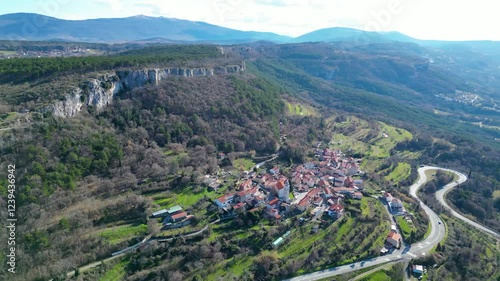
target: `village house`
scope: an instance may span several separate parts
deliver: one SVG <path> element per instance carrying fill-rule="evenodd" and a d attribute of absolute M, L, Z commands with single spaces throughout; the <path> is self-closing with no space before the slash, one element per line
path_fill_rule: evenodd
<path fill-rule="evenodd" d="M 302 212 L 306 210 L 311 204 L 313 200 L 314 200 L 318 197 L 321 190 L 319 188 L 315 188 L 313 189 L 312 189 L 301 199 L 297 205 L 298 210 Z"/>
<path fill-rule="evenodd" d="M 164 217 L 173 215 L 182 211 L 182 207 L 178 205 L 177 205 L 167 209 L 163 209 L 156 212 L 153 212 L 152 215 L 153 218 Z"/>
<path fill-rule="evenodd" d="M 187 212 L 183 211 L 184 212 L 179 212 L 172 215 L 167 216 L 164 221 L 163 223 L 164 225 L 170 223 L 175 223 L 181 221 L 187 217 L 188 216 Z"/>
<path fill-rule="evenodd" d="M 335 187 L 333 188 L 334 192 L 341 194 L 350 196 L 352 194 L 357 191 L 356 189 L 347 187 Z"/>
<path fill-rule="evenodd" d="M 345 177 L 337 175 L 334 175 L 333 181 L 333 185 L 336 187 L 340 187 L 344 186 Z"/>
<path fill-rule="evenodd" d="M 255 203 L 254 206 L 261 207 L 263 207 L 264 206 L 266 201 L 266 197 L 262 192 L 258 191 L 254 194 L 254 195 L 252 200 L 255 201 L 256 205 Z"/>
<path fill-rule="evenodd" d="M 267 202 L 267 204 L 266 208 L 268 209 L 277 208 L 277 207 L 279 203 L 279 199 L 277 198 L 275 198 Z"/>
<path fill-rule="evenodd" d="M 355 179 L 354 182 L 354 186 L 361 190 L 364 189 L 364 181 L 361 179 Z"/>
<path fill-rule="evenodd" d="M 401 236 L 395 230 L 391 230 L 388 235 L 386 241 L 388 244 L 396 248 L 399 248 L 400 246 L 401 240 Z"/>
<path fill-rule="evenodd" d="M 301 184 L 302 182 L 302 176 L 303 178 L 302 174 L 297 174 L 293 177 L 292 178 L 292 184 L 295 186 L 297 186 Z"/>
<path fill-rule="evenodd" d="M 294 189 L 299 192 L 308 192 L 310 188 L 309 187 L 309 186 L 302 184 L 304 185 L 296 186 Z"/>
<path fill-rule="evenodd" d="M 424 272 L 424 267 L 421 265 L 413 265 L 412 268 L 413 275 L 414 274 L 418 276 L 422 275 Z"/>
<path fill-rule="evenodd" d="M 234 205 L 233 206 L 233 210 L 238 213 L 239 212 L 245 212 L 246 210 L 246 203 L 244 202 L 240 202 Z"/>
<path fill-rule="evenodd" d="M 346 167 L 347 174 L 352 176 L 353 175 L 357 174 L 359 171 L 359 166 L 355 163 L 349 163 Z"/>
<path fill-rule="evenodd" d="M 327 200 L 333 197 L 333 193 L 331 189 L 328 187 L 324 187 L 322 191 L 323 191 L 323 197 Z"/>
<path fill-rule="evenodd" d="M 255 193 L 257 193 L 258 189 L 258 186 L 255 186 L 255 187 L 237 192 L 234 197 L 233 202 L 244 202 L 252 198 Z"/>
<path fill-rule="evenodd" d="M 350 176 L 349 176 L 345 178 L 344 182 L 344 186 L 347 187 L 354 187 L 354 181 L 352 177 Z"/>
<path fill-rule="evenodd" d="M 215 202 L 218 207 L 224 209 L 231 205 L 233 202 L 235 195 L 236 194 L 226 194 L 216 199 Z"/>
<path fill-rule="evenodd" d="M 335 219 L 337 219 L 341 217 L 344 213 L 344 207 L 340 204 L 334 204 L 330 206 L 328 210 L 328 215 Z"/>
<path fill-rule="evenodd" d="M 278 210 L 274 208 L 270 208 L 272 209 L 269 209 L 268 214 L 272 219 L 279 220 L 281 219 L 281 215 L 280 215 Z"/>
<path fill-rule="evenodd" d="M 244 181 L 239 185 L 239 190 L 242 191 L 250 189 L 253 187 L 253 183 L 252 179 L 248 179 Z"/>
<path fill-rule="evenodd" d="M 329 187 L 330 185 L 328 181 L 324 179 L 320 179 L 317 184 L 318 187 Z"/>
<path fill-rule="evenodd" d="M 286 178 L 282 178 L 274 185 L 274 189 L 273 190 L 276 196 L 280 199 L 285 202 L 289 202 L 290 186 L 288 181 Z"/>
<path fill-rule="evenodd" d="M 319 205 L 323 204 L 323 198 L 319 196 L 315 196 L 317 197 L 313 198 L 313 202 L 312 203 L 317 206 L 321 206 Z"/>
<path fill-rule="evenodd" d="M 355 199 L 361 200 L 363 198 L 363 194 L 361 192 L 357 191 L 357 192 L 352 193 L 352 198 Z"/>
<path fill-rule="evenodd" d="M 385 192 L 383 196 L 386 201 L 386 203 L 390 203 L 393 199 L 392 195 L 390 193 L 386 192 Z"/>
<path fill-rule="evenodd" d="M 395 212 L 402 212 L 404 211 L 403 204 L 401 200 L 396 198 L 393 198 L 391 202 L 390 200 L 389 206 L 390 205 L 392 211 Z"/>
<path fill-rule="evenodd" d="M 278 175 L 280 172 L 280 171 L 279 167 L 275 166 L 269 170 L 270 173 L 274 175 Z"/>
<path fill-rule="evenodd" d="M 155 218 L 162 217 L 167 215 L 168 214 L 166 209 L 163 209 L 152 213 L 152 216 L 150 217 Z"/>
<path fill-rule="evenodd" d="M 304 184 L 306 184 L 309 188 L 313 188 L 315 186 L 316 182 L 315 178 L 311 176 L 304 176 L 303 180 Z"/>
<path fill-rule="evenodd" d="M 265 187 L 266 183 L 271 182 L 275 180 L 273 176 L 269 174 L 267 174 L 267 173 L 263 175 L 260 182 L 262 187 Z"/>

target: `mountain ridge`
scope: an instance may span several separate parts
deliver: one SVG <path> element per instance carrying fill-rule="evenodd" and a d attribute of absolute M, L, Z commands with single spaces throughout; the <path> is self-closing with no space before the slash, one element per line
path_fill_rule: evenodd
<path fill-rule="evenodd" d="M 267 41 L 275 43 L 335 42 L 347 41 L 362 43 L 388 43 L 396 41 L 415 43 L 423 45 L 435 45 L 447 43 L 462 43 L 467 42 L 493 43 L 497 41 L 485 40 L 463 41 L 423 40 L 412 37 L 397 31 L 374 32 L 345 27 L 329 27 L 316 30 L 300 35 L 295 38 L 270 32 L 244 31 L 220 26 L 201 21 L 195 21 L 173 18 L 139 15 L 121 18 L 102 18 L 79 20 L 69 20 L 33 13 L 12 13 L 0 15 L 0 40 L 45 41 L 61 41 L 107 43 L 117 43 L 154 40 L 163 42 L 180 43 L 199 43 L 232 44 L 249 43 L 259 41 Z"/>
<path fill-rule="evenodd" d="M 0 15 L 0 38 L 10 40 L 44 41 L 49 40 L 60 40 L 69 41 L 114 43 L 132 41 L 138 41 L 150 38 L 163 38 L 167 40 L 192 42 L 207 41 L 253 41 L 266 40 L 278 42 L 289 41 L 289 37 L 268 32 L 242 31 L 218 26 L 203 22 L 161 17 L 135 16 L 124 18 L 103 18 L 84 20 L 65 20 L 38 14 L 24 13 Z"/>

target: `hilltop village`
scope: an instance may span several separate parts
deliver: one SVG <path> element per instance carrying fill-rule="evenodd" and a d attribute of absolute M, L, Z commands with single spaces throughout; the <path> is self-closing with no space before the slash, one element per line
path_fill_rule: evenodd
<path fill-rule="evenodd" d="M 278 165 L 260 172 L 255 171 L 245 172 L 241 177 L 233 191 L 216 198 L 213 202 L 224 216 L 229 216 L 244 212 L 254 212 L 262 210 L 265 217 L 271 220 L 278 221 L 295 214 L 307 212 L 311 220 L 321 220 L 325 214 L 336 220 L 344 215 L 344 205 L 347 198 L 358 200 L 363 198 L 364 181 L 358 177 L 364 174 L 359 167 L 361 160 L 345 156 L 342 151 L 325 148 L 315 150 L 315 161 L 297 165 L 287 172 L 288 176 L 284 175 Z M 181 206 L 175 206 L 168 209 L 164 209 L 153 213 L 151 217 L 163 217 L 163 229 L 179 228 L 187 225 L 193 216 L 182 210 Z M 216 190 L 219 185 L 216 179 L 208 176 L 205 184 L 211 189 Z"/>
<path fill-rule="evenodd" d="M 249 172 L 239 184 L 236 192 L 226 194 L 216 199 L 215 203 L 218 207 L 226 212 L 245 210 L 252 212 L 264 207 L 266 216 L 278 221 L 292 212 L 304 212 L 308 210 L 313 219 L 320 219 L 325 213 L 336 219 L 342 216 L 344 212 L 343 202 L 345 198 L 360 199 L 364 196 L 361 192 L 364 186 L 363 180 L 359 179 L 354 180 L 353 176 L 360 175 L 359 164 L 361 160 L 350 157 L 345 157 L 341 151 L 326 148 L 316 150 L 317 161 L 296 165 L 292 170 L 289 178 L 284 175 L 278 166 L 274 166 L 266 173 Z"/>
<path fill-rule="evenodd" d="M 259 171 L 256 167 L 251 171 L 244 172 L 232 191 L 220 196 L 212 201 L 214 208 L 218 209 L 221 218 L 229 219 L 246 212 L 252 213 L 259 212 L 264 218 L 277 223 L 299 215 L 299 222 L 310 221 L 325 222 L 325 220 L 336 221 L 344 216 L 347 205 L 354 200 L 361 200 L 364 195 L 365 184 L 363 179 L 364 173 L 360 168 L 361 159 L 348 157 L 339 149 L 318 148 L 313 151 L 315 160 L 307 163 L 294 165 L 284 172 L 276 165 Z M 163 222 L 162 230 L 180 228 L 190 225 L 195 216 L 178 205 L 152 213 L 152 218 L 160 218 Z M 401 200 L 393 197 L 389 192 L 382 192 L 379 198 L 387 207 L 389 214 L 396 216 L 404 216 L 406 211 Z M 382 255 L 402 246 L 402 237 L 394 223 L 387 236 L 385 246 L 381 251 Z M 217 190 L 220 185 L 220 180 L 213 176 L 207 175 L 203 185 L 212 190 Z M 291 232 L 287 232 L 272 243 L 271 247 L 278 247 Z"/>

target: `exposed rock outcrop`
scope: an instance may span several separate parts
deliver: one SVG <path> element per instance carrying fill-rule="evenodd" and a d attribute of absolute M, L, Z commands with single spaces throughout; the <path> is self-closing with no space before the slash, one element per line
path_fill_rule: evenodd
<path fill-rule="evenodd" d="M 92 79 L 84 83 L 79 87 L 77 87 L 67 95 L 65 99 L 57 102 L 46 110 L 53 112 L 54 116 L 63 117 L 73 117 L 86 106 L 93 106 L 98 110 L 100 110 L 113 102 L 114 96 L 121 91 L 125 90 L 129 90 L 149 84 L 157 85 L 160 81 L 173 76 L 189 77 L 222 75 L 227 74 L 238 73 L 245 70 L 245 63 L 239 65 L 233 65 L 210 68 L 161 68 L 134 70 L 117 71 L 111 75 L 105 75 L 97 79 Z"/>

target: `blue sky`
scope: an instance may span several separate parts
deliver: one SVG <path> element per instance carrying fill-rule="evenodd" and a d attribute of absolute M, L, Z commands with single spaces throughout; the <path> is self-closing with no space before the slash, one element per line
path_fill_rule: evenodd
<path fill-rule="evenodd" d="M 80 19 L 110 17 L 123 17 L 141 14 L 151 16 L 161 16 L 192 20 L 203 21 L 222 26 L 243 30 L 268 31 L 291 36 L 298 36 L 317 29 L 336 26 L 349 27 L 373 31 L 399 31 L 414 37 L 424 39 L 459 40 L 500 40 L 500 33 L 496 29 L 500 24 L 495 2 L 491 0 L 461 1 L 453 0 L 0 0 L 0 14 L 23 12 L 37 13 L 65 19 Z"/>

